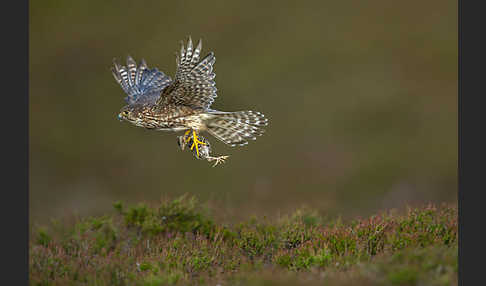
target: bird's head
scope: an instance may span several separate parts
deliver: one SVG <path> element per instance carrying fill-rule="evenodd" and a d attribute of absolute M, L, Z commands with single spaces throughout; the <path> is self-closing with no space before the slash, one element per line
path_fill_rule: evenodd
<path fill-rule="evenodd" d="M 121 108 L 121 109 L 117 117 L 119 121 L 128 121 L 134 123 L 138 118 L 138 113 L 139 113 L 135 108 L 128 105 Z"/>

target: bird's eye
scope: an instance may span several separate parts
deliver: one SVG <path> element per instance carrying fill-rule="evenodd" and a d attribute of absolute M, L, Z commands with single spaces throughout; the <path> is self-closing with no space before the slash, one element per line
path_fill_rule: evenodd
<path fill-rule="evenodd" d="M 126 116 L 130 113 L 129 112 L 125 110 L 125 111 L 122 112 L 124 116 Z"/>

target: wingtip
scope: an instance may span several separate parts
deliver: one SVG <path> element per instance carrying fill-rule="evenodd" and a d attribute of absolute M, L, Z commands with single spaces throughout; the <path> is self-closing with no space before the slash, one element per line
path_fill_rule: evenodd
<path fill-rule="evenodd" d="M 115 67 L 111 67 L 111 71 L 112 75 L 119 84 L 121 83 L 121 78 L 118 71 Z"/>
<path fill-rule="evenodd" d="M 196 48 L 196 50 L 201 51 L 202 49 L 202 39 L 200 38 Z"/>
<path fill-rule="evenodd" d="M 192 51 L 193 45 L 192 39 L 190 35 L 188 38 L 187 49 L 187 51 Z"/>
<path fill-rule="evenodd" d="M 135 60 L 130 56 L 132 55 L 127 55 L 127 65 L 131 64 L 135 64 L 136 66 L 136 64 Z"/>
<path fill-rule="evenodd" d="M 185 46 L 183 41 L 181 39 L 180 44 L 181 45 L 180 52 L 181 58 L 184 58 L 185 54 Z"/>
<path fill-rule="evenodd" d="M 114 57 L 112 60 L 112 62 L 117 72 L 120 68 L 120 64 L 118 63 L 118 59 Z"/>

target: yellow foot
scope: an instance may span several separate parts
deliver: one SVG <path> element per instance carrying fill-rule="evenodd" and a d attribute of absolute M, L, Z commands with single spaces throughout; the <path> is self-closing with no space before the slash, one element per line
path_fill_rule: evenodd
<path fill-rule="evenodd" d="M 213 157 L 209 156 L 206 158 L 209 162 L 214 161 L 216 161 L 214 165 L 212 166 L 214 167 L 220 163 L 224 163 L 225 161 L 229 156 L 223 156 Z"/>
<path fill-rule="evenodd" d="M 190 150 L 194 150 L 192 149 L 196 148 L 196 151 L 197 157 L 200 157 L 199 152 L 199 145 L 205 145 L 207 144 L 202 141 L 200 141 L 197 135 L 196 131 L 192 130 L 192 134 L 193 142 L 192 147 L 191 145 Z M 189 134 L 190 130 L 188 130 L 187 132 L 186 130 L 186 135 Z"/>

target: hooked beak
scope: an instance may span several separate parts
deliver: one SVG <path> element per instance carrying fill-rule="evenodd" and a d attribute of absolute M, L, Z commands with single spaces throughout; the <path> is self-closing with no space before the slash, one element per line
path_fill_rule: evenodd
<path fill-rule="evenodd" d="M 119 121 L 123 121 L 123 118 L 120 112 L 117 116 L 117 118 Z"/>

